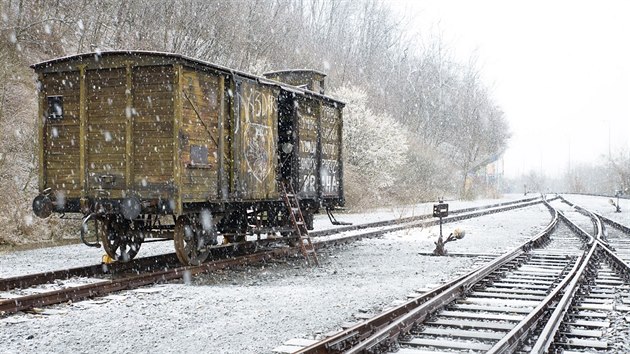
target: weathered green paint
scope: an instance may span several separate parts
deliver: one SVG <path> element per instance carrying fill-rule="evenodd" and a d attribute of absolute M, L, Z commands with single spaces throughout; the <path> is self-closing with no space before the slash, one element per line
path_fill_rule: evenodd
<path fill-rule="evenodd" d="M 176 216 L 183 214 L 183 205 L 181 191 L 182 179 L 181 181 L 182 169 L 181 154 L 182 154 L 180 137 L 182 120 L 182 96 L 183 80 L 182 65 L 178 64 L 174 66 L 175 70 L 174 88 L 174 101 L 175 103 L 173 121 L 174 154 L 173 167 L 173 176 L 175 187 L 174 195 L 175 205 L 175 209 L 174 211 Z"/>
<path fill-rule="evenodd" d="M 132 114 L 131 109 L 133 106 L 133 100 L 132 63 L 128 61 L 126 63 L 126 113 L 125 138 L 126 142 L 125 149 L 125 174 L 126 190 L 129 191 L 133 189 L 134 180 L 133 179 L 134 149 L 133 130 L 134 118 L 134 114 Z"/>
<path fill-rule="evenodd" d="M 116 182 L 104 189 L 111 199 L 121 198 L 130 192 L 145 200 L 169 200 L 174 202 L 174 215 L 189 213 L 193 203 L 223 203 L 264 200 L 278 201 L 278 115 L 277 98 L 284 85 L 182 56 L 143 52 L 108 52 L 101 56 L 83 55 L 33 65 L 42 83 L 50 76 L 58 83 L 64 78 L 71 77 L 74 84 L 60 89 L 71 98 L 74 121 L 54 122 L 64 129 L 63 145 L 56 144 L 55 159 L 47 163 L 46 122 L 46 85 L 39 93 L 40 190 L 46 187 L 47 178 L 57 184 L 67 183 L 68 197 L 94 198 L 104 187 L 98 180 L 115 175 Z M 319 117 L 325 109 L 334 110 L 339 124 L 330 125 L 331 131 L 341 132 L 341 104 L 317 93 L 290 88 L 294 99 L 300 101 L 299 112 L 295 111 L 296 128 L 310 124 L 313 131 L 300 130 L 298 139 L 311 142 L 318 154 L 330 160 L 341 160 L 341 146 L 326 148 L 324 144 L 340 144 L 340 139 L 322 137 L 317 130 L 324 125 Z M 319 168 L 312 171 L 318 193 L 308 196 L 319 197 L 323 192 Z M 75 135 L 79 146 L 64 151 L 76 157 L 60 157 L 68 143 Z M 65 173 L 73 163 L 79 165 L 78 178 L 69 179 Z M 207 149 L 207 161 L 199 161 L 198 149 Z M 192 150 L 194 144 L 196 153 L 194 164 Z M 106 131 L 112 138 L 102 138 Z M 302 119 L 312 115 L 308 123 Z M 329 197 L 337 196 L 331 189 Z M 56 166 L 48 171 L 47 166 Z M 56 175 L 47 177 L 49 172 Z"/>
<path fill-rule="evenodd" d="M 79 112 L 79 151 L 80 171 L 79 175 L 80 183 L 81 197 L 86 197 L 87 181 L 87 143 L 86 139 L 87 131 L 87 98 L 86 77 L 85 73 L 86 67 L 85 63 L 78 65 L 79 73 L 79 91 L 80 89 L 79 100 L 80 109 Z"/>
<path fill-rule="evenodd" d="M 219 153 L 218 156 L 218 171 L 219 179 L 217 185 L 217 194 L 220 200 L 227 200 L 227 188 L 225 174 L 226 151 L 225 148 L 225 108 L 226 104 L 225 99 L 225 77 L 220 74 L 218 91 L 219 99 L 218 128 L 219 135 L 218 148 Z"/>

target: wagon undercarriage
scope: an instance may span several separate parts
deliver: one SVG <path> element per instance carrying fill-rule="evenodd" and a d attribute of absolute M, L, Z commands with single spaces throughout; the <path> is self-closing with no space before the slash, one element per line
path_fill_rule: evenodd
<path fill-rule="evenodd" d="M 298 238 L 292 231 L 296 228 L 293 208 L 287 206 L 285 184 L 289 183 L 292 196 L 302 204 L 300 224 L 312 226 L 313 214 L 324 208 L 343 206 L 342 117 L 343 103 L 324 95 L 324 74 L 313 70 L 292 70 L 268 73 L 260 77 L 175 54 L 137 51 L 114 51 L 75 55 L 33 65 L 39 84 L 39 194 L 33 202 L 33 210 L 38 217 L 47 217 L 53 213 L 79 213 L 83 215 L 82 240 L 90 246 L 103 246 L 110 259 L 125 262 L 135 257 L 144 242 L 172 240 L 178 257 L 183 264 L 201 264 L 218 247 L 254 248 L 257 244 L 279 239 L 288 242 Z"/>
<path fill-rule="evenodd" d="M 125 262 L 131 260 L 137 255 L 142 244 L 148 242 L 173 241 L 178 259 L 184 264 L 196 265 L 205 261 L 213 248 L 224 248 L 229 247 L 249 252 L 256 248 L 257 244 L 281 241 L 293 245 L 297 239 L 283 203 L 282 202 L 259 204 L 241 204 L 237 207 L 226 211 L 212 211 L 207 208 L 198 209 L 177 217 L 173 215 L 142 214 L 133 220 L 128 220 L 121 214 L 90 214 L 84 218 L 82 234 L 83 242 L 90 246 L 97 247 L 102 246 L 109 257 L 113 260 Z M 312 212 L 306 211 L 307 219 L 307 226 L 312 229 Z"/>

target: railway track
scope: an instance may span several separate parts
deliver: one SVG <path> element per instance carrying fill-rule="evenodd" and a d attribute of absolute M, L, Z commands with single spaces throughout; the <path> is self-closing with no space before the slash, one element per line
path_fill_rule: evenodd
<path fill-rule="evenodd" d="M 9 292 L 8 298 L 0 300 L 0 316 L 38 307 L 95 297 L 122 290 L 131 289 L 159 282 L 169 281 L 234 266 L 262 262 L 276 258 L 294 255 L 300 251 L 296 248 L 280 247 L 243 256 L 220 259 L 197 266 L 179 267 L 175 254 L 170 254 L 141 258 L 128 263 L 100 264 L 3 279 L 0 279 L 0 291 Z M 360 225 L 348 226 L 311 233 L 313 237 L 320 238 L 314 242 L 316 247 L 370 237 L 376 237 L 386 233 L 408 228 L 433 226 L 440 222 L 427 215 Z M 446 223 L 529 206 L 542 202 L 538 197 L 524 200 L 491 205 L 484 208 L 469 208 L 453 212 L 451 216 L 442 221 Z M 88 278 L 80 280 L 68 286 L 64 286 L 64 280 L 77 277 Z M 41 287 L 45 284 L 59 284 L 51 290 L 49 286 Z M 341 233 L 344 235 L 333 238 L 323 237 Z"/>
<path fill-rule="evenodd" d="M 519 352 L 543 353 L 549 350 L 619 352 L 621 347 L 614 340 L 628 334 L 627 317 L 630 303 L 628 265 L 612 252 L 603 236 L 603 227 L 598 217 L 584 209 L 579 211 L 592 217 L 593 222 L 581 220 L 580 225 L 593 225 L 593 235 L 547 204 L 554 216 L 546 229 L 519 247 L 451 282 L 411 300 L 400 306 L 319 341 L 294 345 L 297 341 L 288 342 L 276 351 L 303 353 L 388 353 L 419 354 L 433 352 L 501 353 Z M 602 331 L 611 328 L 615 331 Z"/>
<path fill-rule="evenodd" d="M 609 243 L 609 246 L 625 263 L 630 264 L 630 227 L 625 226 L 596 212 L 591 213 L 602 221 L 603 242 Z M 585 209 L 563 198 L 562 200 L 567 204 L 577 208 L 581 211 Z M 611 226 L 609 228 L 605 226 Z"/>

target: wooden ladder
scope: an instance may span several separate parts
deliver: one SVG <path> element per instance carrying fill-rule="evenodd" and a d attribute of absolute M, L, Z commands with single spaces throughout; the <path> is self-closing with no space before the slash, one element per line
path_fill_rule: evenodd
<path fill-rule="evenodd" d="M 306 261 L 310 265 L 312 261 L 315 265 L 319 266 L 317 255 L 313 244 L 308 233 L 308 231 L 299 203 L 296 193 L 294 191 L 290 182 L 282 183 L 284 201 L 288 211 L 291 222 L 295 231 L 299 238 L 299 244 L 300 250 Z"/>

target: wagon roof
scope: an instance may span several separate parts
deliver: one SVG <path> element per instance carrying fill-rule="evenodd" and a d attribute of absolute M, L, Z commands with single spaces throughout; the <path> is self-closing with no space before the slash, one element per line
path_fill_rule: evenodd
<path fill-rule="evenodd" d="M 37 71 L 55 64 L 59 63 L 75 61 L 80 61 L 107 56 L 123 55 L 136 56 L 152 56 L 179 60 L 227 72 L 240 76 L 256 80 L 260 83 L 270 85 L 276 86 L 284 90 L 308 96 L 313 96 L 320 97 L 333 102 L 338 103 L 343 105 L 344 103 L 329 96 L 323 95 L 313 91 L 308 90 L 248 73 L 232 69 L 224 66 L 179 54 L 166 52 L 133 50 L 117 50 L 113 51 L 91 52 L 57 58 L 33 64 L 31 68 Z M 282 72 L 287 70 L 275 71 Z"/>
<path fill-rule="evenodd" d="M 300 69 L 286 69 L 274 71 L 263 73 L 263 75 L 269 75 L 286 73 L 305 72 L 312 72 L 323 76 L 327 76 L 327 74 L 323 72 L 317 70 L 311 69 L 307 69 L 304 68 Z"/>

